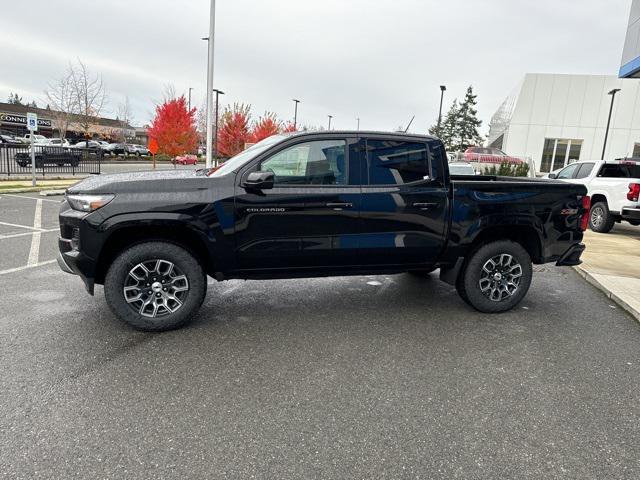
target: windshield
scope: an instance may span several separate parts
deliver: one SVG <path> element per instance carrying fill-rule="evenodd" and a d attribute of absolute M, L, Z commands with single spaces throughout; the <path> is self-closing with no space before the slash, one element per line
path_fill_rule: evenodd
<path fill-rule="evenodd" d="M 210 174 L 210 176 L 215 177 L 223 176 L 230 172 L 235 170 L 269 148 L 287 137 L 286 135 L 278 134 L 266 138 L 250 147 L 223 163 L 222 166 Z"/>

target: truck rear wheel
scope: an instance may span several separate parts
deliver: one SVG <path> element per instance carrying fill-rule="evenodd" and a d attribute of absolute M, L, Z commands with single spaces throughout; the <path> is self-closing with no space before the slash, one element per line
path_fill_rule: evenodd
<path fill-rule="evenodd" d="M 182 327 L 190 321 L 201 305 L 205 297 L 207 284 L 206 277 L 201 267 L 192 254 L 177 245 L 165 242 L 148 242 L 135 245 L 123 251 L 113 262 L 106 275 L 104 286 L 106 300 L 113 313 L 119 318 L 138 330 L 149 331 L 163 331 Z"/>
<path fill-rule="evenodd" d="M 495 313 L 509 310 L 519 303 L 526 294 L 530 286 L 532 277 L 532 264 L 530 256 L 520 244 L 506 240 L 487 243 L 473 252 L 460 275 L 456 287 L 463 300 L 477 310 L 487 313 Z"/>
<path fill-rule="evenodd" d="M 589 226 L 592 231 L 600 233 L 607 233 L 614 227 L 615 219 L 609 210 L 606 202 L 597 202 L 591 207 L 589 219 Z"/>

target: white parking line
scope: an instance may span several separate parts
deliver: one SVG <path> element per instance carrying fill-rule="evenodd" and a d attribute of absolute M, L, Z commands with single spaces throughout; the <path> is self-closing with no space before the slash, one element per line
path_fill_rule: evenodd
<path fill-rule="evenodd" d="M 0 225 L 13 227 L 17 227 L 30 230 L 31 231 L 43 231 L 43 229 L 41 228 L 35 228 L 31 226 L 16 224 L 5 222 L 0 222 Z"/>
<path fill-rule="evenodd" d="M 60 204 L 62 200 L 56 200 L 43 198 L 41 199 L 35 197 L 18 195 L 12 194 L 0 194 L 0 197 L 4 196 L 7 197 L 35 200 L 40 200 L 46 202 L 50 202 Z"/>
<path fill-rule="evenodd" d="M 40 245 L 41 241 L 42 209 L 42 199 L 37 199 L 35 210 L 33 228 L 40 230 L 33 233 L 32 236 L 32 240 L 28 259 L 27 266 L 32 266 L 37 264 L 38 262 Z"/>
<path fill-rule="evenodd" d="M 5 234 L 0 234 L 0 240 L 14 238 L 24 236 L 33 235 L 33 233 L 31 232 L 23 232 L 25 233 Z M 54 232 L 59 230 L 59 226 L 58 228 L 44 229 L 41 230 L 41 233 L 45 233 Z"/>
<path fill-rule="evenodd" d="M 31 265 L 22 266 L 0 271 L 0 275 L 2 275 L 21 271 L 23 270 L 32 268 L 46 265 L 51 264 L 56 262 L 56 260 L 47 260 L 49 261 L 45 261 Z"/>

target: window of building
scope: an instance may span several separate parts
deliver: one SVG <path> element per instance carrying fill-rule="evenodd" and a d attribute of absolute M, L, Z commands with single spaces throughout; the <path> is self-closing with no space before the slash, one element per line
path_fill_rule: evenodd
<path fill-rule="evenodd" d="M 541 172 L 549 172 L 563 167 L 578 160 L 579 159 L 583 140 L 579 139 L 545 139 L 540 169 Z"/>
<path fill-rule="evenodd" d="M 368 140 L 367 145 L 369 172 L 369 185 L 396 185 L 409 183 L 422 180 L 429 174 L 429 167 L 427 157 L 427 147 L 425 143 L 390 140 Z"/>
<path fill-rule="evenodd" d="M 271 171 L 275 174 L 274 184 L 279 185 L 346 185 L 346 167 L 345 160 L 346 142 L 342 140 L 327 140 L 306 142 L 290 147 L 274 155 L 262 163 L 260 169 L 262 171 Z"/>
<path fill-rule="evenodd" d="M 640 143 L 635 143 L 633 151 L 633 158 L 640 158 Z"/>

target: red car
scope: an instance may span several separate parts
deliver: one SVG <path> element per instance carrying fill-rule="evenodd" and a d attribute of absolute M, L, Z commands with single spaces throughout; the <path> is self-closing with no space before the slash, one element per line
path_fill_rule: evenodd
<path fill-rule="evenodd" d="M 483 147 L 468 147 L 464 153 L 464 160 L 467 162 L 492 163 L 500 164 L 504 162 L 511 164 L 520 164 L 524 163 L 524 160 L 520 158 L 507 155 L 506 153 L 497 148 Z"/>
<path fill-rule="evenodd" d="M 198 161 L 198 159 L 196 155 L 192 155 L 186 154 L 188 155 L 177 156 L 175 159 L 176 164 L 185 165 L 197 165 Z"/>

